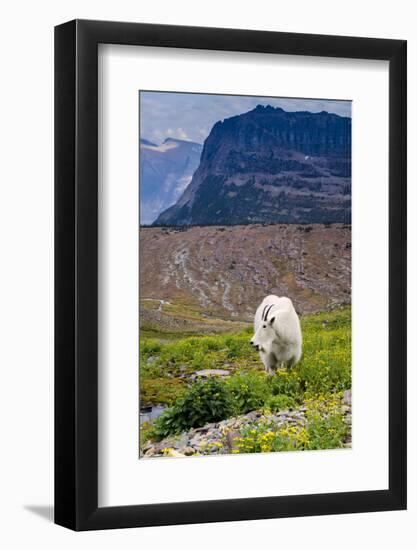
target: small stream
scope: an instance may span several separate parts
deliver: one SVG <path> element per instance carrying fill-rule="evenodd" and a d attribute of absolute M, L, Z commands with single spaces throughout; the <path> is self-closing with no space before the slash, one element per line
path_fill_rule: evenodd
<path fill-rule="evenodd" d="M 152 406 L 142 407 L 140 410 L 140 424 L 142 424 L 147 421 L 153 420 L 160 416 L 162 414 L 166 407 L 164 406 L 159 405 L 156 405 Z"/>

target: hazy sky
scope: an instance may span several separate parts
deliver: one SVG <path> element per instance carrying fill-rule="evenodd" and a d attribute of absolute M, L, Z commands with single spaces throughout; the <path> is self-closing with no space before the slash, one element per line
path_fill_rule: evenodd
<path fill-rule="evenodd" d="M 314 112 L 327 111 L 343 116 L 351 117 L 351 101 L 345 101 L 308 99 L 276 98 L 245 96 L 238 96 L 161 92 L 148 92 L 140 91 L 140 125 L 141 137 L 159 144 L 164 141 L 167 137 L 171 137 L 203 143 L 213 126 L 217 121 L 250 111 L 259 104 L 280 107 L 287 111 L 309 111 Z"/>

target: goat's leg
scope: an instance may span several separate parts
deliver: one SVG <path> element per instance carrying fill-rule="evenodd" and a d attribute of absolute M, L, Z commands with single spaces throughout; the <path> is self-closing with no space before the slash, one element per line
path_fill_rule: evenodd
<path fill-rule="evenodd" d="M 285 365 L 288 372 L 292 370 L 296 363 L 296 358 L 294 357 L 292 357 Z"/>
<path fill-rule="evenodd" d="M 276 367 L 276 362 L 275 358 L 273 354 L 270 354 L 262 353 L 261 358 L 267 372 L 271 377 L 274 373 L 274 367 Z"/>

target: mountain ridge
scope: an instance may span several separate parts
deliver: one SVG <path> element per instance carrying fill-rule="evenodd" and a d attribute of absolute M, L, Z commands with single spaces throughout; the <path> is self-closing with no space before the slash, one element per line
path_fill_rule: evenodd
<path fill-rule="evenodd" d="M 307 111 L 287 112 L 280 108 L 258 105 L 254 110 L 215 123 L 204 143 L 200 163 L 191 181 L 177 202 L 159 215 L 153 225 L 200 225 L 256 223 L 350 223 L 351 211 L 351 119 L 327 112 L 311 113 Z"/>

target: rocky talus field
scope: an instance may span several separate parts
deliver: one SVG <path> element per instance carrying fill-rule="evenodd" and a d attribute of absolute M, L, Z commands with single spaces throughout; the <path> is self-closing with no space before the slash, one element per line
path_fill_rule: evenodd
<path fill-rule="evenodd" d="M 212 333 L 239 330 L 251 322 L 257 306 L 268 293 L 291 297 L 298 313 L 303 314 L 333 309 L 350 303 L 351 283 L 351 226 L 343 224 L 285 225 L 280 224 L 268 225 L 255 224 L 238 226 L 200 226 L 185 228 L 140 228 L 140 294 L 141 298 L 140 317 L 142 332 L 191 333 Z"/>

